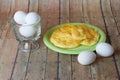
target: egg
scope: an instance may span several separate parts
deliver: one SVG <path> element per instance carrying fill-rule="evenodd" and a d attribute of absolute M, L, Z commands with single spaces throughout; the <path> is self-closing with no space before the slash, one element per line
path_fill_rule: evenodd
<path fill-rule="evenodd" d="M 40 16 L 35 12 L 29 12 L 25 18 L 26 23 L 29 24 L 33 24 L 36 23 L 39 19 L 40 21 Z"/>
<path fill-rule="evenodd" d="M 114 48 L 108 43 L 102 42 L 104 43 L 99 43 L 96 47 L 96 51 L 98 55 L 105 57 L 107 57 L 111 56 L 114 52 Z"/>
<path fill-rule="evenodd" d="M 15 22 L 18 24 L 25 24 L 25 18 L 27 14 L 25 12 L 21 11 L 17 11 L 16 13 L 15 11 L 14 17 L 13 17 Z"/>
<path fill-rule="evenodd" d="M 83 65 L 88 65 L 94 62 L 96 58 L 96 54 L 94 52 L 90 51 L 82 51 L 78 56 L 78 62 Z"/>
<path fill-rule="evenodd" d="M 35 34 L 36 30 L 33 26 L 23 26 L 19 28 L 19 31 L 21 35 L 27 38 L 33 36 Z"/>

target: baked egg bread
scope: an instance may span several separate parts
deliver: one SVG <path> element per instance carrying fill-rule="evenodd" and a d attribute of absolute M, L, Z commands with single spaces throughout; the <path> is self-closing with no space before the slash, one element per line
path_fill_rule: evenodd
<path fill-rule="evenodd" d="M 73 48 L 77 47 L 81 45 L 90 46 L 95 44 L 99 39 L 99 35 L 97 31 L 96 31 L 92 28 L 85 26 L 87 25 L 81 24 L 77 25 L 67 24 L 63 24 L 61 27 L 53 31 L 53 32 L 50 38 L 50 42 L 56 46 L 56 47 L 63 48 Z"/>

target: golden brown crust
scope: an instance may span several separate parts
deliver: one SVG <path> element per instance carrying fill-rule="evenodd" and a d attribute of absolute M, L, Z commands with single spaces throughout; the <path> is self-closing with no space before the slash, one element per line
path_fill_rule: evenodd
<path fill-rule="evenodd" d="M 62 48 L 73 48 L 81 45 L 90 46 L 94 44 L 98 41 L 99 37 L 99 35 L 94 29 L 87 27 L 84 25 L 75 25 L 65 24 L 63 25 L 59 28 L 55 30 L 52 34 L 50 38 L 50 41 L 56 46 Z"/>

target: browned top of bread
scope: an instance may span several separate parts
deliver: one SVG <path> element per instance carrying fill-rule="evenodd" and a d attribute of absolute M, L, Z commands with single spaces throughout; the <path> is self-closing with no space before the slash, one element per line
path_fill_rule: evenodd
<path fill-rule="evenodd" d="M 50 41 L 56 46 L 62 48 L 74 48 L 81 45 L 90 46 L 94 44 L 98 41 L 99 37 L 99 35 L 93 28 L 87 27 L 88 26 L 81 24 L 83 25 L 77 25 L 65 24 L 63 25 L 59 28 L 55 30 L 52 34 L 50 38 Z"/>

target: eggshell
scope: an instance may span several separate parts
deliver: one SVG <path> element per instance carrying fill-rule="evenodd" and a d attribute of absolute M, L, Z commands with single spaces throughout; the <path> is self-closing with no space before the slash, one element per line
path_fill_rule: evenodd
<path fill-rule="evenodd" d="M 99 43 L 96 47 L 96 51 L 98 55 L 105 57 L 107 57 L 111 56 L 114 52 L 114 48 L 108 43 Z"/>
<path fill-rule="evenodd" d="M 19 31 L 22 36 L 26 37 L 30 37 L 34 35 L 36 31 L 36 29 L 32 26 L 24 26 L 26 27 L 23 26 L 19 28 Z"/>
<path fill-rule="evenodd" d="M 78 62 L 83 65 L 87 65 L 93 63 L 94 62 L 96 58 L 96 54 L 94 52 L 90 51 L 82 51 L 78 56 Z"/>
<path fill-rule="evenodd" d="M 25 24 L 25 21 L 26 13 L 22 11 L 17 11 L 14 15 L 14 21 L 19 24 Z"/>
<path fill-rule="evenodd" d="M 40 18 L 40 16 L 35 12 L 32 12 L 28 13 L 25 19 L 26 23 L 29 24 L 33 24 L 37 22 Z"/>

